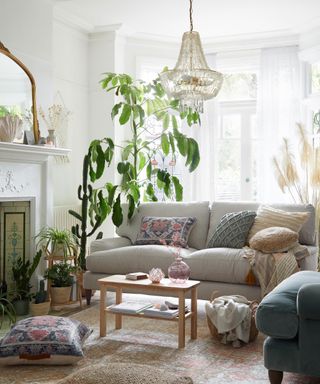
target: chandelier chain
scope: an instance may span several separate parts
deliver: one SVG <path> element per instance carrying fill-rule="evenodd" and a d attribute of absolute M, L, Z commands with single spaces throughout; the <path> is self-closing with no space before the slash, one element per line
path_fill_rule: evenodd
<path fill-rule="evenodd" d="M 190 0 L 189 14 L 190 22 L 190 32 L 194 31 L 193 30 L 193 25 L 192 12 L 193 14 L 192 1 L 194 0 Z"/>

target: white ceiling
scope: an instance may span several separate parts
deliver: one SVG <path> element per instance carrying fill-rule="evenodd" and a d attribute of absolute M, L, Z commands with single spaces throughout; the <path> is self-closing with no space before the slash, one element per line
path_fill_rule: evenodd
<path fill-rule="evenodd" d="M 193 0 L 193 8 L 194 30 L 198 30 L 203 38 L 216 38 L 255 33 L 276 32 L 296 33 L 306 28 L 320 26 L 320 0 Z M 189 0 L 55 0 L 55 6 L 58 11 L 66 13 L 72 17 L 80 19 L 92 28 L 117 24 L 121 24 L 136 34 L 148 34 L 171 38 L 180 38 L 183 32 L 189 29 Z"/>

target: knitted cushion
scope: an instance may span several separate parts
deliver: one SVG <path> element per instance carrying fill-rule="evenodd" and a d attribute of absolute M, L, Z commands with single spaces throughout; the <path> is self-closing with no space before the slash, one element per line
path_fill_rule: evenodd
<path fill-rule="evenodd" d="M 289 212 L 278 209 L 268 206 L 261 205 L 259 208 L 253 225 L 250 231 L 248 236 L 249 240 L 259 231 L 266 228 L 273 227 L 283 227 L 288 228 L 295 232 L 299 232 L 303 225 L 308 219 L 311 213 L 307 212 Z"/>
<path fill-rule="evenodd" d="M 243 211 L 230 213 L 225 214 L 222 218 L 216 229 L 216 230 L 208 244 L 208 248 L 222 247 L 231 248 L 242 248 L 246 242 L 247 236 L 256 216 L 256 212 L 252 211 Z"/>
<path fill-rule="evenodd" d="M 287 228 L 279 227 L 269 227 L 258 232 L 251 238 L 249 242 L 249 246 L 254 249 L 267 253 L 284 252 L 296 245 L 299 237 L 298 233 L 291 230 Z"/>

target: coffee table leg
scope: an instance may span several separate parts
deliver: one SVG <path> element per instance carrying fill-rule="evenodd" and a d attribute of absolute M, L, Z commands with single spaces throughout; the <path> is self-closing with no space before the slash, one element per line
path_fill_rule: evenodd
<path fill-rule="evenodd" d="M 102 337 L 106 336 L 106 294 L 107 290 L 105 285 L 100 285 L 100 337 Z"/>
<path fill-rule="evenodd" d="M 122 327 L 122 315 L 120 314 L 116 314 L 115 317 L 115 328 L 117 329 L 121 329 Z M 122 301 L 122 289 L 120 288 L 116 288 L 116 304 L 120 304 Z"/>
<path fill-rule="evenodd" d="M 193 287 L 191 290 L 191 310 L 192 314 L 191 319 L 191 339 L 197 339 L 197 287 Z"/>
<path fill-rule="evenodd" d="M 179 328 L 178 345 L 179 348 L 184 348 L 185 346 L 185 292 L 183 291 L 181 292 L 179 292 L 179 317 L 178 324 Z"/>

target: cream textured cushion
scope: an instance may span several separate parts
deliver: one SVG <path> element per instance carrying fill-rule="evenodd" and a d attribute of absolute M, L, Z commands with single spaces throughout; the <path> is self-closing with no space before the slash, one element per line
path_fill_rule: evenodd
<path fill-rule="evenodd" d="M 284 252 L 291 248 L 297 244 L 299 235 L 295 232 L 290 229 L 282 227 L 269 227 L 258 232 L 250 239 L 249 244 L 250 248 L 261 251 L 265 253 Z"/>
<path fill-rule="evenodd" d="M 162 369 L 156 367 L 139 364 L 125 363 L 114 363 L 104 364 L 102 363 L 83 368 L 61 380 L 56 384 L 192 384 L 193 382 L 190 377 L 179 377 Z"/>
<path fill-rule="evenodd" d="M 295 232 L 299 232 L 304 223 L 308 220 L 309 216 L 309 212 L 289 212 L 278 209 L 268 206 L 263 205 L 259 207 L 259 208 L 253 225 L 250 230 L 248 237 L 249 241 L 255 234 L 263 229 L 271 227 L 283 227 L 288 228 Z"/>

